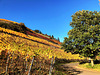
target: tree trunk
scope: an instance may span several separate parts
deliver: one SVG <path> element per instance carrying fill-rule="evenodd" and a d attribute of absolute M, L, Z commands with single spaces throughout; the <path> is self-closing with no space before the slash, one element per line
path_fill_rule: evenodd
<path fill-rule="evenodd" d="M 93 67 L 94 66 L 94 62 L 92 58 L 91 60 L 91 66 Z"/>

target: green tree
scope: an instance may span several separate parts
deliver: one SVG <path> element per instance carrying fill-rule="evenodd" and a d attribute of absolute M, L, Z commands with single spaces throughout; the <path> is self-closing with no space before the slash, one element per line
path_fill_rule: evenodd
<path fill-rule="evenodd" d="M 72 16 L 72 22 L 70 22 L 70 26 L 73 28 L 68 32 L 69 37 L 67 38 L 66 36 L 64 39 L 64 43 L 63 41 L 62 48 L 66 49 L 65 50 L 65 51 L 70 52 L 74 54 L 80 54 L 82 56 L 91 58 L 91 65 L 93 66 L 94 64 L 93 59 L 95 59 L 98 54 L 99 56 L 100 48 L 100 12 L 94 11 L 95 12 L 84 10 L 80 11 L 78 11 L 74 14 Z"/>

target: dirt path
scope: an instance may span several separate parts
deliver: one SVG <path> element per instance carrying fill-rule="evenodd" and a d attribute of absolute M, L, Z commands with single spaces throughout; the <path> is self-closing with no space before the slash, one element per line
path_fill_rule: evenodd
<path fill-rule="evenodd" d="M 61 65 L 63 68 L 67 70 L 70 74 L 71 75 L 100 75 L 100 72 L 92 71 L 90 70 L 77 67 L 79 63 L 67 63 L 69 64 L 65 64 Z"/>

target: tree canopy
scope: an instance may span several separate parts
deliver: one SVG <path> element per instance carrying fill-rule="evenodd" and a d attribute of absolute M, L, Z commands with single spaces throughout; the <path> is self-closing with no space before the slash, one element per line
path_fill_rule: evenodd
<path fill-rule="evenodd" d="M 62 47 L 63 49 L 64 47 L 65 51 L 70 52 L 74 54 L 79 54 L 85 57 L 90 57 L 91 59 L 95 58 L 98 54 L 99 56 L 100 48 L 100 12 L 94 11 L 82 10 L 83 11 L 78 11 L 74 14 L 72 16 L 72 22 L 70 22 L 70 26 L 73 28 L 68 32 L 69 37 L 67 38 L 66 36 L 64 39 L 64 43 L 63 41 Z"/>
<path fill-rule="evenodd" d="M 33 30 L 36 32 L 41 34 L 43 33 L 39 30 Z"/>

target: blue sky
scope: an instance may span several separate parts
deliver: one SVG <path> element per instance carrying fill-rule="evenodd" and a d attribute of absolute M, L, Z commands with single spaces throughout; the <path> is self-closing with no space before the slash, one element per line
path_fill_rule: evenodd
<path fill-rule="evenodd" d="M 70 24 L 72 18 L 71 17 L 74 13 L 80 10 L 84 10 L 95 11 L 93 10 L 99 11 L 100 9 L 99 1 L 97 0 L 0 0 L 0 18 L 6 19 L 18 22 L 18 23 L 22 22 L 23 23 L 29 28 L 33 30 L 37 29 L 41 31 L 42 33 L 50 35 L 54 35 L 55 38 L 58 38 L 59 37 L 61 42 L 63 42 L 64 38 L 64 37 L 68 37 L 67 32 L 68 34 L 68 32 L 71 28 L 69 24 Z"/>

